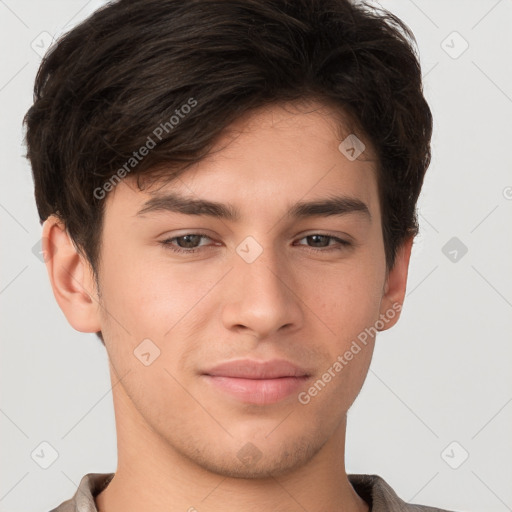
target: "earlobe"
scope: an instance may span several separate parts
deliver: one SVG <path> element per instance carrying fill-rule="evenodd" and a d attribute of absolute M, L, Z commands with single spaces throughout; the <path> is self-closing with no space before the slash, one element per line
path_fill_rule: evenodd
<path fill-rule="evenodd" d="M 393 267 L 389 270 L 381 303 L 380 312 L 381 318 L 386 317 L 385 325 L 382 330 L 386 330 L 396 324 L 400 315 L 405 296 L 409 264 L 413 241 L 414 237 L 409 237 L 398 249 Z"/>
<path fill-rule="evenodd" d="M 56 301 L 73 328 L 81 332 L 96 332 L 101 330 L 98 299 L 95 281 L 90 266 L 85 258 L 78 253 L 61 220 L 52 214 L 44 223 L 42 237 L 42 247 L 48 274 Z"/>

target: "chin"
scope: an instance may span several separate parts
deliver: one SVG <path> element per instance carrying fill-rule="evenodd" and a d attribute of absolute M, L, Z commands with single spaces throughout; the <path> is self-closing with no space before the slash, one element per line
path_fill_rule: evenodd
<path fill-rule="evenodd" d="M 248 479 L 266 479 L 279 476 L 283 476 L 294 471 L 307 464 L 319 452 L 324 444 L 317 439 L 313 444 L 305 437 L 301 439 L 290 439 L 285 443 L 280 441 L 277 446 L 264 440 L 260 441 L 234 442 L 241 447 L 234 450 L 230 447 L 225 447 L 218 443 L 212 443 L 206 448 L 202 450 L 196 450 L 192 453 L 181 452 L 191 461 L 206 470 L 224 477 Z"/>

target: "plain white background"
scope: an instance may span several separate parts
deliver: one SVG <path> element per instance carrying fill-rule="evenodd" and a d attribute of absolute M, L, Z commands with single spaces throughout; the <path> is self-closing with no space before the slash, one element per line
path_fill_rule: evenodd
<path fill-rule="evenodd" d="M 512 509 L 512 385 L 509 372 L 512 365 L 512 273 L 511 269 L 512 167 L 512 2 L 508 0 L 382 0 L 381 4 L 409 24 L 418 41 L 426 95 L 434 116 L 433 157 L 419 205 L 421 232 L 414 249 L 403 316 L 397 327 L 379 336 L 374 357 L 364 388 L 349 413 L 346 471 L 382 475 L 405 501 L 464 511 L 500 512 Z M 52 36 L 59 36 L 103 4 L 99 1 L 73 0 L 0 0 L 0 46 L 2 54 L 0 77 L 2 186 L 0 190 L 1 255 L 0 294 L 2 344 L 0 426 L 2 430 L 1 453 L 0 511 L 48 511 L 73 495 L 82 476 L 89 472 L 110 472 L 116 469 L 116 438 L 106 352 L 94 335 L 74 332 L 55 302 L 44 265 L 32 252 L 42 237 L 33 195 L 32 173 L 24 157 L 22 117 L 31 104 L 33 83 L 41 56 Z M 46 470 L 35 454 L 44 452 L 48 463 L 53 450 L 41 442 L 49 443 L 59 456 Z"/>

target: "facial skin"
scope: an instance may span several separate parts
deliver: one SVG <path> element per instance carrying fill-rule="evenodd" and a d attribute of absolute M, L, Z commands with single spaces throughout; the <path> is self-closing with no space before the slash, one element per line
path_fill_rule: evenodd
<path fill-rule="evenodd" d="M 100 297 L 87 262 L 78 254 L 54 216 L 44 223 L 48 254 L 47 267 L 56 299 L 71 325 L 80 332 L 102 331 L 110 363 L 118 441 L 118 469 L 110 485 L 95 499 L 100 510 L 118 512 L 196 509 L 200 511 L 263 510 L 335 510 L 364 511 L 369 509 L 348 482 L 344 466 L 346 413 L 362 387 L 375 346 L 372 338 L 307 405 L 298 400 L 299 391 L 307 391 L 349 348 L 358 335 L 403 301 L 412 239 L 400 249 L 394 267 L 387 273 L 375 170 L 368 140 L 365 153 L 352 162 L 337 149 L 341 140 L 333 112 L 319 104 L 264 108 L 235 122 L 218 143 L 219 150 L 163 187 L 139 191 L 130 176 L 107 195 L 99 275 Z M 203 373 L 217 364 L 237 359 L 260 361 L 284 359 L 305 370 L 308 376 L 296 391 L 273 403 L 251 403 L 235 397 L 216 386 Z M 238 221 L 203 215 L 189 215 L 163 210 L 137 215 L 147 200 L 169 192 L 230 205 L 240 211 Z M 338 215 L 292 218 L 284 215 L 295 203 L 329 199 L 336 195 L 365 203 L 369 214 L 360 210 Z M 133 353 L 145 338 L 157 346 L 161 354 L 147 367 Z M 192 254 L 176 254 L 160 242 L 189 234 L 205 234 L 208 238 L 174 239 L 173 247 L 200 249 Z M 250 263 L 237 248 L 254 255 L 259 246 L 263 252 Z M 397 313 L 384 327 L 390 328 L 399 317 Z M 328 236 L 351 242 L 346 247 Z"/>

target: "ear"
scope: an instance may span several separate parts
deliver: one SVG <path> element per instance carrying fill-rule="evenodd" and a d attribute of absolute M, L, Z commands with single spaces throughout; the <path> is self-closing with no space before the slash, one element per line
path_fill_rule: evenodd
<path fill-rule="evenodd" d="M 388 272 L 384 288 L 384 293 L 381 301 L 380 312 L 381 318 L 385 319 L 383 328 L 378 330 L 386 330 L 395 325 L 399 318 L 405 296 L 408 272 L 410 258 L 414 237 L 411 236 L 398 248 L 393 267 Z"/>
<path fill-rule="evenodd" d="M 42 248 L 47 270 L 55 298 L 71 326 L 81 332 L 97 332 L 101 330 L 99 319 L 100 308 L 94 275 L 88 261 L 78 253 L 62 221 L 56 215 L 52 215 L 43 223 Z"/>

